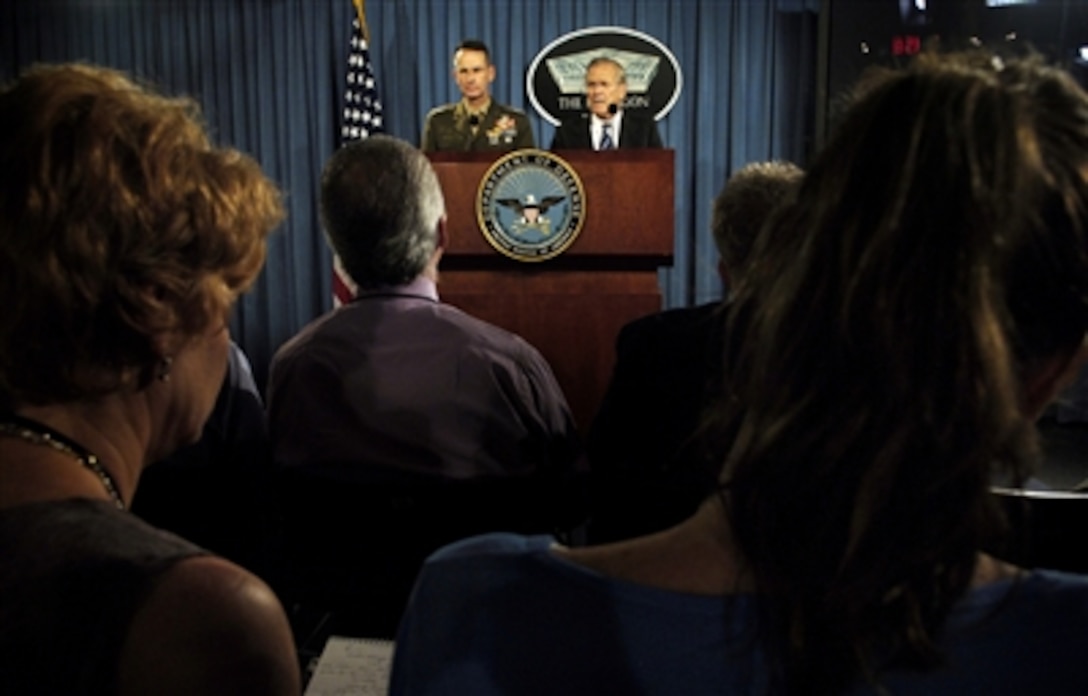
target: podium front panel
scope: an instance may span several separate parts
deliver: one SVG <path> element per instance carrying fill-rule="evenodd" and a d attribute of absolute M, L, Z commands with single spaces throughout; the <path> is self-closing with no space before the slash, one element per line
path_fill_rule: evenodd
<path fill-rule="evenodd" d="M 442 186 L 446 203 L 450 241 L 440 266 L 439 292 L 443 300 L 473 315 L 518 334 L 536 347 L 549 362 L 570 404 L 581 433 L 585 434 L 601 401 L 613 369 L 615 340 L 620 328 L 628 321 L 661 310 L 662 298 L 657 279 L 657 268 L 672 264 L 674 207 L 673 154 L 672 150 L 617 150 L 609 152 L 571 151 L 556 153 L 570 163 L 582 180 L 585 191 L 586 221 L 577 240 L 558 257 L 537 263 L 522 262 L 506 257 L 491 246 L 479 228 L 475 205 L 480 183 L 496 159 L 485 153 L 436 153 L 429 156 Z"/>

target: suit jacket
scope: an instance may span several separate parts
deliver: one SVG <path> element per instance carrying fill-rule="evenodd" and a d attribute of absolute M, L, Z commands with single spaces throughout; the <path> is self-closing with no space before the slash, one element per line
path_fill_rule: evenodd
<path fill-rule="evenodd" d="M 444 105 L 431 110 L 426 117 L 422 138 L 421 149 L 425 152 L 448 151 L 481 151 L 504 152 L 517 149 L 534 147 L 535 143 L 531 126 L 525 113 L 512 107 L 492 101 L 487 111 L 473 136 L 469 114 L 463 102 Z"/>
<path fill-rule="evenodd" d="M 623 149 L 652 148 L 662 148 L 663 144 L 652 117 L 640 113 L 624 110 L 623 115 L 618 148 Z M 590 131 L 590 114 L 581 113 L 563 121 L 556 132 L 551 145 L 551 150 L 564 149 L 593 149 Z"/>
<path fill-rule="evenodd" d="M 274 470 L 264 406 L 247 357 L 238 345 L 231 341 L 227 372 L 212 412 L 204 427 L 200 440 L 145 468 L 141 474 L 138 488 L 131 503 L 131 511 L 154 526 L 169 531 L 252 569 L 268 559 L 260 555 L 266 549 L 259 544 L 276 514 L 273 503 Z"/>
<path fill-rule="evenodd" d="M 656 532 L 686 519 L 713 489 L 721 463 L 718 443 L 703 439 L 700 432 L 704 411 L 721 394 L 725 310 L 721 301 L 696 307 L 675 309 L 643 317 L 625 325 L 618 334 L 614 372 L 599 410 L 588 433 L 587 449 L 593 485 L 593 509 L 589 537 L 594 544 Z"/>

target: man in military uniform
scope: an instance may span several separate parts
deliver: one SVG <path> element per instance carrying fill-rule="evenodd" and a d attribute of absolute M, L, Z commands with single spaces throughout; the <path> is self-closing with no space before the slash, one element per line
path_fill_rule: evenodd
<path fill-rule="evenodd" d="M 428 113 L 424 125 L 421 148 L 424 152 L 447 151 L 485 151 L 502 152 L 534 146 L 534 137 L 527 116 L 520 110 L 492 101 L 489 88 L 497 75 L 487 47 L 482 41 L 466 40 L 459 45 L 453 56 L 453 76 L 462 94 L 460 102 L 439 106 Z"/>

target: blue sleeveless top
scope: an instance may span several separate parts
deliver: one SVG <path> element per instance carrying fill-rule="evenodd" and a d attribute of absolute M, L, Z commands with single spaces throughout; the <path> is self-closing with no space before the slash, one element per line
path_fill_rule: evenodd
<path fill-rule="evenodd" d="M 671 694 L 769 694 L 768 665 L 753 635 L 759 600 L 753 593 L 714 597 L 671 592 L 610 578 L 548 552 L 551 538 L 493 534 L 461 541 L 436 552 L 425 564 L 399 630 L 390 691 L 395 696 L 430 694 Z M 967 594 L 951 612 L 941 644 L 949 665 L 935 673 L 884 673 L 880 685 L 896 696 L 956 694 L 1088 694 L 1088 674 L 1081 662 L 1088 646 L 1088 577 L 1037 570 L 1019 579 L 986 585 Z M 850 693 L 878 693 L 870 686 L 859 686 Z"/>

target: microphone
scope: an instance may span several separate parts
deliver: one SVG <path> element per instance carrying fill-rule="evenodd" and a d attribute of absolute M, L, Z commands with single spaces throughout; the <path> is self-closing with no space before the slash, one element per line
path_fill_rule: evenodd
<path fill-rule="evenodd" d="M 478 115 L 472 114 L 469 119 L 469 125 L 474 128 L 478 126 L 480 122 Z"/>
<path fill-rule="evenodd" d="M 618 111 L 618 106 L 614 103 L 610 103 L 608 107 L 608 111 L 610 115 L 615 115 Z"/>

